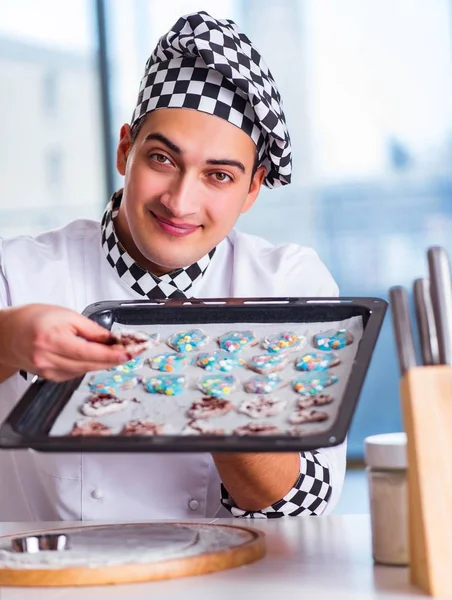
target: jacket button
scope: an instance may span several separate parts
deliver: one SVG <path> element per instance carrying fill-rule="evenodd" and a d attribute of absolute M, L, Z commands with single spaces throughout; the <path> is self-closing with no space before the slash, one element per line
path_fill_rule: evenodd
<path fill-rule="evenodd" d="M 195 499 L 191 499 L 188 503 L 190 510 L 197 510 L 199 506 L 199 502 Z"/>
<path fill-rule="evenodd" d="M 103 496 L 103 494 L 101 490 L 99 489 L 95 489 L 91 492 L 91 496 L 93 499 L 100 500 Z"/>

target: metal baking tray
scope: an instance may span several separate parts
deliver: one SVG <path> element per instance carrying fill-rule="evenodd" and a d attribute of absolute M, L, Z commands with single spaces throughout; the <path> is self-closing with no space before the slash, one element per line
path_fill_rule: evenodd
<path fill-rule="evenodd" d="M 61 452 L 255 452 L 299 451 L 338 445 L 344 441 L 353 416 L 387 308 L 387 302 L 378 298 L 292 298 L 238 298 L 119 301 L 98 302 L 87 307 L 83 314 L 109 329 L 123 327 L 180 331 L 187 325 L 196 325 L 208 332 L 210 326 L 215 331 L 222 328 L 225 332 L 243 324 L 262 330 L 282 331 L 290 324 L 311 330 L 321 323 L 324 331 L 330 323 L 346 321 L 361 323 L 361 336 L 348 360 L 348 374 L 342 380 L 340 397 L 335 397 L 333 411 L 327 422 L 304 424 L 301 435 L 236 435 L 233 431 L 220 435 L 184 435 L 179 433 L 149 436 L 123 436 L 119 435 L 76 437 L 65 434 L 55 434 L 55 424 L 64 412 L 70 409 L 72 399 L 79 394 L 84 377 L 61 383 L 36 378 L 0 427 L 0 449 L 29 448 L 40 451 Z M 299 397 L 293 392 L 294 400 Z"/>

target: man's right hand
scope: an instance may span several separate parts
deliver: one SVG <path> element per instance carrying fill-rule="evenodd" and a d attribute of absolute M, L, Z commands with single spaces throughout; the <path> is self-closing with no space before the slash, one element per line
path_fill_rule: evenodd
<path fill-rule="evenodd" d="M 111 333 L 100 325 L 72 310 L 55 306 L 39 304 L 32 304 L 0 311 L 0 382 L 17 370 L 23 370 L 54 381 L 64 381 L 84 374 L 90 371 L 107 369 L 130 360 L 130 353 L 123 348 L 116 345 L 108 345 L 112 340 Z"/>

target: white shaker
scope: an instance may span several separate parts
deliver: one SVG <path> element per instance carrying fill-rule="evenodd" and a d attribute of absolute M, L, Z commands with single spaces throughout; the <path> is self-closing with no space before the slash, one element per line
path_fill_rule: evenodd
<path fill-rule="evenodd" d="M 409 561 L 408 523 L 407 455 L 406 450 L 406 433 L 392 433 L 370 436 L 365 439 L 365 458 L 369 489 L 371 516 L 373 557 L 375 562 L 381 564 L 407 566 Z"/>

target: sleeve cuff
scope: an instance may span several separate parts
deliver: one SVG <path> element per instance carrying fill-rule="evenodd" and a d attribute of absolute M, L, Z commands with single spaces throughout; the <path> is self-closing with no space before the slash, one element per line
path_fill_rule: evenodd
<path fill-rule="evenodd" d="M 300 453 L 300 473 L 292 489 L 280 500 L 268 507 L 258 511 L 246 511 L 238 508 L 225 487 L 221 483 L 221 502 L 234 517 L 245 518 L 279 518 L 284 516 L 313 515 L 321 515 L 325 509 L 332 492 L 330 472 L 326 459 L 317 451 Z"/>

